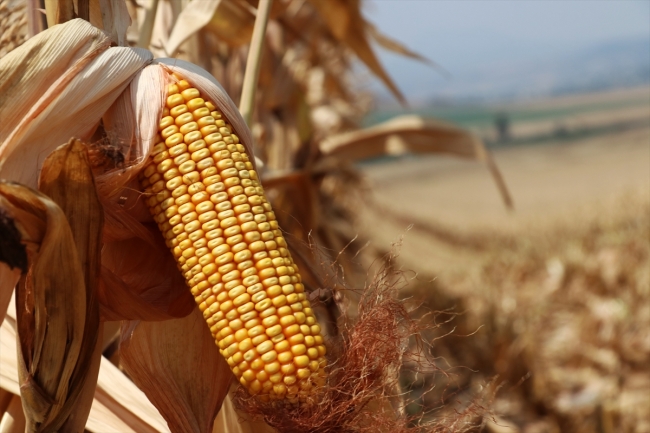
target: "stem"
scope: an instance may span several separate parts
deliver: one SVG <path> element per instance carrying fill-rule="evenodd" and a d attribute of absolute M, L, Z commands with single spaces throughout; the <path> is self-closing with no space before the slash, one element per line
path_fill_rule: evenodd
<path fill-rule="evenodd" d="M 78 12 L 77 10 L 78 17 L 87 21 L 90 21 L 90 12 L 89 7 L 90 9 L 89 2 L 91 0 L 78 0 Z"/>
<path fill-rule="evenodd" d="M 252 115 L 254 107 L 255 95 L 261 62 L 262 50 L 266 28 L 273 0 L 259 0 L 258 8 L 252 36 L 251 44 L 248 55 L 240 103 L 240 111 L 247 125 L 251 126 Z"/>

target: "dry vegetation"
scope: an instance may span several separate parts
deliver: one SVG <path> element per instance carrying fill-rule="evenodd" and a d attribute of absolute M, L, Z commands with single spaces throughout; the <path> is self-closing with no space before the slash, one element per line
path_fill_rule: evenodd
<path fill-rule="evenodd" d="M 647 432 L 650 428 L 650 399 L 647 392 L 650 381 L 649 297 L 650 277 L 650 209 L 647 201 L 627 199 L 614 215 L 568 225 L 548 224 L 517 237 L 483 236 L 470 249 L 480 247 L 492 253 L 453 275 L 444 275 L 432 283 L 427 283 L 425 274 L 419 276 L 419 282 L 403 294 L 423 301 L 424 307 L 436 311 L 445 310 L 450 321 L 432 336 L 449 335 L 436 341 L 431 352 L 452 379 L 453 386 L 438 384 L 437 391 L 422 395 L 421 403 L 429 409 L 460 398 L 483 380 L 496 376 L 501 386 L 492 407 L 495 417 L 489 422 L 488 431 L 557 432 Z M 416 388 L 430 384 L 433 379 L 405 376 L 404 381 L 414 381 Z"/>
<path fill-rule="evenodd" d="M 615 214 L 571 225 L 553 224 L 519 235 L 466 232 L 443 226 L 430 226 L 420 239 L 433 239 L 432 246 L 453 244 L 462 265 L 445 272 L 415 263 L 416 279 L 391 254 L 385 237 L 366 228 L 358 203 L 368 204 L 377 217 L 391 215 L 372 201 L 356 162 L 364 158 L 409 152 L 444 153 L 485 163 L 483 183 L 494 189 L 488 174 L 495 178 L 498 192 L 488 198 L 495 204 L 510 203 L 509 195 L 491 156 L 477 138 L 454 126 L 412 115 L 361 131 L 358 124 L 371 105 L 370 97 L 359 92 L 351 64 L 360 60 L 401 100 L 400 93 L 377 60 L 371 42 L 422 61 L 418 55 L 385 36 L 363 18 L 360 1 L 320 0 L 276 0 L 271 11 L 252 123 L 257 156 L 264 166 L 262 179 L 312 298 L 318 304 L 318 317 L 328 336 L 333 362 L 331 383 L 321 407 L 286 413 L 287 407 L 260 405 L 232 389 L 228 397 L 210 394 L 211 402 L 196 410 L 185 400 L 184 413 L 200 412 L 190 431 L 239 432 L 270 431 L 262 419 L 283 431 L 332 431 L 449 432 L 470 430 L 539 432 L 650 432 L 646 389 L 650 384 L 649 296 L 649 210 L 646 196 L 626 202 Z M 101 367 L 93 400 L 86 388 L 85 403 L 92 406 L 87 431 L 118 431 L 180 431 L 191 422 L 181 417 L 178 404 L 164 392 L 180 383 L 190 389 L 199 378 L 184 369 L 183 352 L 200 353 L 219 370 L 203 344 L 212 344 L 208 337 L 161 352 L 170 339 L 182 340 L 184 327 L 193 327 L 196 314 L 160 322 L 122 321 L 121 340 L 118 319 L 102 316 Z M 110 31 L 115 42 L 149 48 L 156 56 L 175 56 L 200 65 L 216 77 L 236 102 L 240 97 L 257 4 L 255 0 L 192 1 L 166 0 L 151 2 L 130 0 L 125 3 L 134 21 L 124 39 L 119 26 L 102 22 L 98 1 L 90 1 L 89 21 Z M 5 413 L 1 431 L 20 431 L 20 403 L 14 340 L 21 316 L 10 310 L 2 328 L 3 354 L 0 411 Z M 5 30 L 9 12 L 23 17 L 0 42 L 0 57 L 20 42 L 28 20 L 12 0 L 0 0 L 1 27 Z M 95 175 L 123 170 L 129 144 L 104 135 L 93 150 L 116 156 L 113 164 L 94 168 Z M 403 215 L 392 215 L 401 230 L 413 221 L 429 221 L 429 214 L 418 219 Z M 143 377 L 126 368 L 147 395 L 138 390 L 121 370 L 129 361 Z M 233 400 L 258 418 L 253 421 L 233 408 Z M 151 381 L 163 371 L 174 371 L 169 381 Z M 224 404 L 213 427 L 210 411 Z M 460 197 L 466 192 L 456 187 L 448 193 Z M 398 288 L 407 304 L 395 299 Z"/>

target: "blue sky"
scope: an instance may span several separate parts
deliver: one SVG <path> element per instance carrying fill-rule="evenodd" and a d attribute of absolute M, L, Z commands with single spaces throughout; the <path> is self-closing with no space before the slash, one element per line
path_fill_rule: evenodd
<path fill-rule="evenodd" d="M 475 75 L 484 70 L 504 68 L 562 56 L 603 43 L 629 39 L 650 38 L 650 0 L 604 0 L 600 1 L 582 0 L 512 0 L 504 1 L 480 0 L 367 0 L 364 7 L 365 15 L 385 33 L 404 43 L 414 50 L 439 63 L 455 77 Z M 379 50 L 383 63 L 404 93 L 412 99 L 424 96 L 422 89 L 433 89 L 445 87 L 445 81 L 441 76 L 422 64 Z"/>

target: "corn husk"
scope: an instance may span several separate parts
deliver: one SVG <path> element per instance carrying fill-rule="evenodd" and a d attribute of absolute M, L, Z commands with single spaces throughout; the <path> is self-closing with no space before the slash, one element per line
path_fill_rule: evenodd
<path fill-rule="evenodd" d="M 131 380 L 105 358 L 101 357 L 99 376 L 92 400 L 92 404 L 86 427 L 88 431 L 95 433 L 148 433 L 169 432 L 166 423 L 157 410 Z M 15 301 L 10 304 L 6 319 L 0 327 L 0 389 L 17 396 L 21 393 L 18 378 L 16 324 L 16 312 L 14 307 Z"/>
<path fill-rule="evenodd" d="M 122 366 L 160 411 L 172 431 L 204 433 L 211 432 L 214 420 L 230 387 L 233 378 L 230 368 L 219 352 L 200 312 L 196 309 L 185 318 L 160 322 L 123 322 L 120 354 Z"/>
<path fill-rule="evenodd" d="M 0 325 L 4 320 L 6 313 L 13 291 L 21 276 L 21 268 L 12 268 L 4 262 L 0 262 Z"/>
<path fill-rule="evenodd" d="M 29 431 L 83 431 L 92 400 L 80 396 L 93 395 L 99 366 L 100 353 L 98 341 L 99 325 L 98 303 L 95 296 L 99 267 L 99 253 L 101 248 L 102 210 L 96 196 L 92 175 L 85 156 L 85 147 L 80 142 L 72 141 L 47 157 L 41 175 L 41 186 L 58 204 L 47 197 L 15 184 L 1 184 L 0 192 L 13 209 L 20 209 L 22 213 L 8 211 L 24 227 L 33 224 L 33 218 L 40 219 L 45 228 L 40 239 L 31 239 L 39 247 L 30 254 L 30 267 L 21 280 L 17 294 L 17 326 L 20 337 L 20 353 L 18 367 L 22 399 Z M 31 214 L 32 221 L 21 216 Z"/>
<path fill-rule="evenodd" d="M 29 431 L 54 431 L 64 424 L 82 387 L 71 383 L 76 379 L 73 374 L 77 368 L 77 362 L 83 350 L 93 351 L 94 346 L 82 349 L 86 304 L 84 277 L 70 228 L 61 209 L 46 197 L 16 185 L 1 184 L 0 192 L 16 206 L 44 220 L 47 227 L 37 255 L 31 264 L 28 274 L 21 280 L 17 298 L 18 326 L 21 343 L 18 367 L 21 390 Z M 69 258 L 65 266 L 59 266 L 58 260 L 61 256 Z"/>

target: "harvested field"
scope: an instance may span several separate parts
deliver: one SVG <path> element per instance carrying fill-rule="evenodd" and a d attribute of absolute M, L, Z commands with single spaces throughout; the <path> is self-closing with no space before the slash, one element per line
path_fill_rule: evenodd
<path fill-rule="evenodd" d="M 570 141 L 558 140 L 536 145 L 497 149 L 494 155 L 514 198 L 515 211 L 506 211 L 485 169 L 477 164 L 448 159 L 422 158 L 366 165 L 363 169 L 374 189 L 375 203 L 383 212 L 366 211 L 362 226 L 371 228 L 375 243 L 386 245 L 403 235 L 399 260 L 402 268 L 418 274 L 403 293 L 431 311 L 448 311 L 436 319 L 452 319 L 427 337 L 449 335 L 434 341 L 431 355 L 446 373 L 426 377 L 404 374 L 404 383 L 422 396 L 408 408 L 415 413 L 423 408 L 439 415 L 441 403 L 462 404 L 493 378 L 500 386 L 492 405 L 493 415 L 484 429 L 490 432 L 650 432 L 650 223 L 650 127 L 643 126 Z"/>

